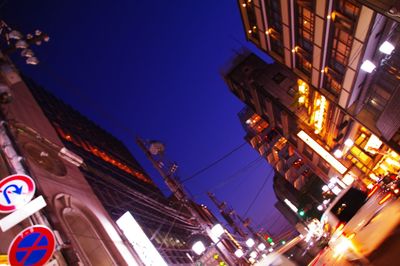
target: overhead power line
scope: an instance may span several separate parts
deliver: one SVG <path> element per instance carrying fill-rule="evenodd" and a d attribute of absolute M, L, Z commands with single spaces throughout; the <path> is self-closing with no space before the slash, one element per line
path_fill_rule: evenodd
<path fill-rule="evenodd" d="M 215 186 L 207 190 L 215 190 L 220 188 L 224 186 L 236 178 L 237 178 L 240 173 L 248 170 L 257 165 L 258 165 L 258 163 L 262 161 L 263 157 L 259 156 L 261 157 L 258 157 L 254 160 L 251 161 L 241 168 L 236 171 L 232 174 L 226 178 L 222 180 L 223 181 L 219 183 L 215 185 Z"/>
<path fill-rule="evenodd" d="M 248 207 L 244 214 L 244 216 L 246 216 L 253 206 L 260 194 L 266 185 L 272 175 L 271 175 L 273 172 L 272 168 L 269 172 L 268 176 L 264 179 L 264 181 L 262 185 L 259 189 L 257 193 Z"/>
<path fill-rule="evenodd" d="M 244 142 L 218 159 L 204 167 L 193 174 L 187 178 L 181 180 L 181 182 L 182 184 L 188 181 L 205 172 L 206 171 L 219 163 L 247 144 L 247 142 Z"/>

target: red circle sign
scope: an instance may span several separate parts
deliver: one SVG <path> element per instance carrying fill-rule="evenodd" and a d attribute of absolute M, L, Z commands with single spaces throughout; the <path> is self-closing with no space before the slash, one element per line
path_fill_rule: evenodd
<path fill-rule="evenodd" d="M 5 213 L 13 212 L 21 206 L 26 204 L 33 198 L 35 191 L 35 184 L 32 178 L 26 175 L 20 174 L 16 174 L 8 176 L 0 181 L 0 212 Z"/>
<path fill-rule="evenodd" d="M 15 266 L 21 266 L 25 265 L 34 266 L 40 266 L 45 264 L 51 257 L 54 251 L 55 247 L 55 239 L 54 235 L 50 229 L 44 226 L 40 225 L 35 225 L 25 229 L 15 237 L 10 246 L 8 252 L 8 256 L 9 264 Z"/>

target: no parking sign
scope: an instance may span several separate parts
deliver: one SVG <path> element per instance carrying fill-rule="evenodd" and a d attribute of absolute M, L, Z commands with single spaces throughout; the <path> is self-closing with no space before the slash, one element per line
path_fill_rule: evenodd
<path fill-rule="evenodd" d="M 51 257 L 54 251 L 55 247 L 55 239 L 54 235 L 50 229 L 44 226 L 39 225 L 35 225 L 25 229 L 15 237 L 11 244 L 9 248 L 8 253 L 9 264 L 15 266 L 29 265 L 30 266 L 40 266 L 45 264 Z"/>

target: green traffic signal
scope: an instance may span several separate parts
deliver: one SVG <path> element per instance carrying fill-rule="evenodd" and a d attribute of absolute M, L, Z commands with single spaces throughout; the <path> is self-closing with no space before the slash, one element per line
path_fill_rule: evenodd
<path fill-rule="evenodd" d="M 305 213 L 304 210 L 301 210 L 297 213 L 302 217 L 306 214 Z"/>

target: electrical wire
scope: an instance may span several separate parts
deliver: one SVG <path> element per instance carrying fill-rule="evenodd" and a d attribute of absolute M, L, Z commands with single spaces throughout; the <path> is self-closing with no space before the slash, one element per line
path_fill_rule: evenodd
<path fill-rule="evenodd" d="M 164 244 L 166 239 L 169 235 L 176 222 L 176 217 L 175 217 L 172 224 L 171 225 L 169 229 L 164 237 L 163 242 L 160 246 L 159 248 L 162 248 Z M 182 209 L 184 205 L 185 204 L 181 204 L 180 209 L 181 212 L 182 210 Z"/>
<path fill-rule="evenodd" d="M 72 84 L 62 77 L 55 72 L 53 70 L 45 61 L 41 61 L 41 63 L 37 66 L 41 66 L 41 69 L 48 73 L 49 76 L 53 78 L 53 80 L 59 83 L 61 89 L 70 93 L 74 94 L 76 99 L 82 99 L 85 101 L 85 105 L 90 107 L 92 110 L 96 111 L 96 113 L 101 115 L 102 119 L 104 119 L 108 122 L 113 125 L 114 128 L 117 128 L 129 136 L 129 138 L 136 135 L 130 128 L 124 126 L 117 118 L 112 116 L 104 109 L 94 101 L 88 97 L 83 93 L 81 93 L 85 90 L 80 90 Z M 145 191 L 154 196 L 160 196 L 159 194 L 150 189 L 143 185 L 138 182 L 135 182 L 137 186 L 141 188 Z"/>
<path fill-rule="evenodd" d="M 104 118 L 109 122 L 127 134 L 131 137 L 133 135 L 131 129 L 125 126 L 119 121 L 113 117 L 106 111 L 102 107 L 101 105 L 97 105 L 94 101 L 88 99 L 82 92 L 82 90 L 79 90 L 54 72 L 52 68 L 43 68 L 49 73 L 51 73 L 51 76 L 60 83 L 64 84 L 64 86 L 73 90 L 67 90 L 70 92 L 72 91 L 74 94 L 79 96 L 78 99 L 83 97 L 87 99 L 85 102 L 86 106 L 89 104 L 93 108 Z M 247 144 L 247 142 L 243 142 L 243 143 L 233 149 L 216 160 L 207 165 L 196 172 L 187 178 L 182 180 L 182 184 L 196 177 L 205 172 L 222 161 L 227 158 L 234 153 Z M 261 188 L 256 197 L 251 204 L 246 212 L 247 213 L 249 211 L 256 200 L 262 189 Z M 153 194 L 154 192 L 145 187 L 141 187 Z M 171 225 L 170 230 L 175 226 L 174 221 Z M 177 216 L 175 216 L 174 220 L 176 223 Z M 263 185 L 262 188 L 265 186 L 266 180 Z M 45 65 L 43 61 L 41 66 Z M 225 185 L 228 181 L 223 184 L 218 185 Z M 254 162 L 259 159 L 258 157 Z M 59 76 L 56 78 L 53 76 Z"/>
<path fill-rule="evenodd" d="M 85 99 L 85 105 L 89 106 L 93 109 L 104 118 L 107 122 L 111 123 L 114 127 L 119 129 L 126 134 L 131 138 L 132 135 L 137 135 L 130 128 L 125 126 L 121 121 L 114 117 L 101 106 L 81 92 L 85 90 L 80 90 L 75 86 L 67 80 L 56 73 L 53 68 L 48 65 L 44 60 L 39 66 L 51 76 L 55 81 L 59 83 L 69 92 L 75 95 L 77 99 Z M 230 156 L 231 155 L 247 144 L 247 142 L 244 142 L 228 152 L 216 160 L 207 165 L 196 172 L 187 178 L 183 179 L 180 181 L 182 184 L 192 179 L 208 170 Z M 151 194 L 155 195 L 155 192 L 142 185 L 138 185 L 143 189 Z M 159 189 L 164 192 L 168 192 L 168 190 L 165 190 Z"/>
<path fill-rule="evenodd" d="M 250 169 L 256 165 L 258 163 L 262 161 L 263 157 L 259 156 L 261 157 L 258 157 L 254 160 L 251 161 L 241 168 L 237 170 L 232 174 L 225 178 L 219 183 L 210 188 L 207 189 L 207 191 L 203 191 L 194 195 L 194 197 L 198 197 L 198 196 L 206 194 L 209 191 L 214 191 L 228 184 L 240 176 L 239 174 Z"/>
<path fill-rule="evenodd" d="M 234 153 L 247 144 L 247 142 L 244 142 L 232 150 L 225 154 L 221 157 L 214 161 L 210 163 L 206 166 L 196 172 L 187 178 L 181 180 L 181 182 L 182 184 L 188 181 L 205 172 L 206 171 L 219 163 Z"/>
<path fill-rule="evenodd" d="M 272 168 L 269 172 L 268 176 L 265 179 L 262 185 L 259 189 L 257 193 L 250 204 L 246 210 L 244 214 L 244 216 L 246 216 L 253 206 L 260 194 L 266 185 L 272 175 L 271 173 L 273 173 L 273 169 Z"/>

